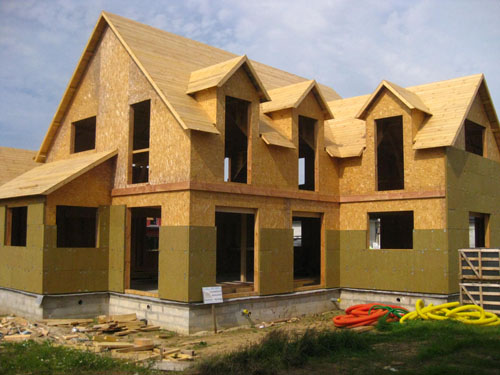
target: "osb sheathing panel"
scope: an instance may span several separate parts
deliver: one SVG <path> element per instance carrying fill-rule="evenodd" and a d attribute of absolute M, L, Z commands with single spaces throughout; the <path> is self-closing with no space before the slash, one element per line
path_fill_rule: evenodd
<path fill-rule="evenodd" d="M 293 229 L 281 229 L 259 228 L 259 247 L 256 258 L 256 272 L 258 275 L 258 282 L 257 289 L 261 295 L 284 293 L 293 291 Z"/>
<path fill-rule="evenodd" d="M 370 202 L 342 204 L 340 208 L 340 230 L 366 230 L 368 223 L 368 213 L 373 212 L 404 211 L 414 211 L 414 228 L 418 230 L 423 229 L 442 229 L 446 228 L 446 201 L 443 197 L 433 199 L 396 200 L 388 201 Z"/>
<path fill-rule="evenodd" d="M 130 208 L 133 207 L 140 207 L 161 206 L 162 210 L 162 225 L 173 226 L 181 226 L 190 225 L 190 193 L 187 191 L 182 191 L 178 192 L 159 193 L 125 196 L 113 197 L 112 202 L 113 205 L 125 205 Z"/>
<path fill-rule="evenodd" d="M 189 134 L 182 129 L 118 40 L 109 28 L 105 31 L 96 53 L 78 88 L 77 93 L 66 114 L 48 154 L 48 161 L 71 157 L 70 151 L 71 133 L 71 123 L 92 116 L 97 116 L 96 131 L 96 152 L 118 149 L 118 156 L 114 178 L 114 188 L 127 187 L 129 168 L 129 129 L 130 105 L 145 100 L 151 100 L 150 145 L 150 171 L 149 180 L 152 184 L 185 181 L 189 179 Z"/>
<path fill-rule="evenodd" d="M 108 287 L 110 291 L 123 292 L 125 288 L 125 278 L 124 273 L 125 269 L 126 227 L 126 207 L 123 205 L 114 205 L 110 207 L 109 242 L 109 254 Z"/>
<path fill-rule="evenodd" d="M 73 122 L 98 115 L 99 101 L 99 90 L 101 54 L 101 50 L 99 47 L 93 57 L 92 57 L 79 85 L 77 88 L 71 103 L 58 129 L 52 144 L 47 153 L 47 162 L 68 158 L 71 154 L 71 128 Z M 99 128 L 100 120 L 98 117 L 96 127 Z"/>
<path fill-rule="evenodd" d="M 401 291 L 427 293 L 449 293 L 448 280 L 449 273 L 448 264 L 448 251 L 444 249 L 410 249 L 400 250 L 394 249 L 380 250 L 366 249 L 367 231 L 340 231 L 340 244 L 341 248 L 340 257 L 340 286 L 365 289 Z M 427 236 L 434 236 L 440 243 L 446 243 L 446 234 L 445 230 L 427 231 L 414 230 L 414 235 L 418 243 L 432 243 L 432 238 L 423 239 Z"/>
<path fill-rule="evenodd" d="M 43 267 L 44 218 L 44 207 L 43 203 L 34 203 L 28 205 L 27 230 L 27 240 L 26 247 L 14 246 L 4 246 L 5 236 L 1 237 L 0 248 L 0 286 L 15 289 L 36 293 L 42 293 Z M 0 210 L 2 228 L 5 228 L 5 216 L 6 210 L 4 205 Z"/>
<path fill-rule="evenodd" d="M 292 212 L 301 212 L 318 213 L 324 215 L 325 228 L 329 230 L 339 229 L 338 226 L 339 206 L 335 203 L 330 203 L 278 198 L 265 197 L 234 194 L 202 192 L 200 191 L 192 191 L 190 197 L 190 224 L 201 226 L 215 226 L 215 212 L 217 207 L 240 208 L 258 210 L 259 222 L 259 228 L 274 228 L 287 229 L 291 228 Z"/>
<path fill-rule="evenodd" d="M 110 192 L 112 187 L 112 179 L 114 164 L 114 160 L 110 160 L 92 169 L 81 176 L 48 195 L 46 199 L 46 204 L 45 219 L 47 225 L 56 225 L 56 205 L 81 206 L 93 207 L 104 206 L 109 206 L 111 202 Z"/>
<path fill-rule="evenodd" d="M 202 287 L 215 285 L 216 279 L 216 229 L 212 227 L 186 226 L 161 226 L 160 230 L 159 281 L 158 285 L 160 298 L 185 302 L 202 301 Z"/>
<path fill-rule="evenodd" d="M 340 188 L 342 195 L 385 194 L 386 192 L 376 192 L 376 139 L 375 135 L 376 129 L 375 120 L 396 116 L 403 116 L 404 171 L 404 183 L 406 192 L 416 192 L 444 190 L 445 176 L 444 153 L 443 149 L 413 150 L 413 130 L 421 125 L 416 123 L 421 121 L 421 116 L 415 115 L 413 119 L 411 111 L 389 91 L 384 89 L 371 106 L 366 117 L 366 148 L 361 158 L 350 158 L 339 160 Z"/>
<path fill-rule="evenodd" d="M 450 254 L 449 263 L 453 272 L 450 272 L 450 290 L 458 291 L 458 271 L 456 265 L 458 261 L 458 248 L 469 248 L 469 212 L 490 214 L 489 226 L 490 240 L 489 247 L 500 247 L 500 188 L 500 163 L 456 148 L 450 147 L 447 151 L 447 193 L 448 215 L 449 241 Z"/>

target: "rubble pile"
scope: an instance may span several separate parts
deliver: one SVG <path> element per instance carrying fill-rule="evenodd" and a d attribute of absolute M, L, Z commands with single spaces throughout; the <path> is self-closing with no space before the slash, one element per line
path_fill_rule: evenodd
<path fill-rule="evenodd" d="M 93 319 L 46 319 L 35 322 L 19 317 L 11 316 L 0 318 L 0 342 L 18 342 L 26 340 L 43 341 L 48 341 L 57 346 L 61 345 L 75 349 L 89 351 L 97 353 L 108 353 L 111 357 L 124 359 L 132 362 L 155 361 L 190 361 L 194 359 L 196 353 L 192 350 L 184 350 L 180 348 L 174 348 L 164 347 L 161 333 L 155 336 L 147 337 L 142 337 L 144 333 L 160 331 L 160 326 L 149 325 L 145 319 L 138 320 L 135 313 L 122 315 L 103 315 Z"/>

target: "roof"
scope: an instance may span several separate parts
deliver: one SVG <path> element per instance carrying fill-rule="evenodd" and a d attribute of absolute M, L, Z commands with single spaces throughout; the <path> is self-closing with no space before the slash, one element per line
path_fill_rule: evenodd
<path fill-rule="evenodd" d="M 262 104 L 261 109 L 263 113 L 269 113 L 290 108 L 297 108 L 302 102 L 308 94 L 312 91 L 319 104 L 326 116 L 326 119 L 331 119 L 333 116 L 327 103 L 318 85 L 315 80 L 310 80 L 286 86 L 272 90 L 268 93 L 271 97 L 271 101 Z"/>
<path fill-rule="evenodd" d="M 0 199 L 21 197 L 39 195 L 48 195 L 62 186 L 70 182 L 96 166 L 116 155 L 117 151 L 108 152 L 92 153 L 68 159 L 42 164 L 30 170 L 8 182 L 0 187 Z"/>
<path fill-rule="evenodd" d="M 33 160 L 36 154 L 36 151 L 14 148 L 4 147 L 0 147 L 0 185 L 4 184 L 10 180 L 39 165 Z"/>
<path fill-rule="evenodd" d="M 168 108 L 181 126 L 185 129 L 195 130 L 213 133 L 218 133 L 216 127 L 197 101 L 191 96 L 186 93 L 192 72 L 200 70 L 236 58 L 235 54 L 189 39 L 154 28 L 107 12 L 103 12 L 97 23 L 64 94 L 36 157 L 36 161 L 43 161 L 86 68 L 95 52 L 99 41 L 107 26 L 111 29 Z M 252 66 L 265 89 L 269 90 L 305 81 L 306 79 L 254 61 L 249 60 Z M 332 100 L 340 98 L 334 90 L 319 84 L 326 100 Z"/>
<path fill-rule="evenodd" d="M 377 94 L 382 88 L 386 88 L 392 92 L 408 107 L 420 110 L 430 115 L 426 117 L 415 138 L 413 148 L 418 149 L 453 146 L 462 128 L 469 111 L 477 95 L 483 104 L 500 150 L 500 128 L 498 119 L 483 74 L 478 74 L 470 76 L 405 88 L 400 87 L 387 81 L 383 81 L 372 94 L 327 102 L 336 119 L 325 122 L 325 140 L 332 146 L 326 151 L 337 157 L 348 157 L 344 155 L 355 155 L 363 143 L 364 132 L 360 131 L 363 123 L 354 121 L 362 119 L 366 110 Z"/>
<path fill-rule="evenodd" d="M 390 91 L 410 109 L 417 109 L 427 114 L 432 114 L 427 107 L 422 101 L 415 93 L 405 89 L 389 81 L 383 80 L 374 91 L 358 112 L 355 118 L 364 119 L 368 109 L 379 95 L 384 88 Z"/>
<path fill-rule="evenodd" d="M 366 146 L 366 124 L 364 120 L 354 118 L 359 109 L 366 101 L 369 95 L 338 100 L 327 103 L 336 118 L 325 122 L 325 145 L 327 153 L 333 157 L 344 158 L 361 156 L 362 153 Z"/>
<path fill-rule="evenodd" d="M 187 90 L 186 93 L 191 94 L 206 89 L 214 87 L 222 87 L 232 75 L 241 67 L 243 67 L 250 78 L 259 95 L 261 102 L 263 102 L 271 100 L 266 90 L 248 59 L 246 55 L 244 55 L 239 57 L 231 59 L 221 63 L 217 64 L 191 72 Z"/>
<path fill-rule="evenodd" d="M 260 117 L 259 129 L 260 135 L 266 144 L 276 146 L 293 149 L 296 149 L 295 145 L 288 138 L 283 135 L 271 125 L 272 121 L 269 117 L 264 114 L 261 114 Z"/>
<path fill-rule="evenodd" d="M 484 78 L 482 74 L 475 75 L 406 88 L 408 90 L 415 93 L 427 104 L 433 115 L 427 119 L 415 137 L 414 148 L 419 149 L 448 146 L 454 145 L 457 138 L 462 128 L 466 118 L 475 98 L 478 93 L 485 108 L 489 120 L 492 125 L 492 130 L 495 131 L 497 143 L 500 149 L 500 135 L 498 134 L 499 124 Z"/>

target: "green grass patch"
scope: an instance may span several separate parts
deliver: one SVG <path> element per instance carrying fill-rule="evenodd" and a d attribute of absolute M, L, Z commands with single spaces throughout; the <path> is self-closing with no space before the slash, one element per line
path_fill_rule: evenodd
<path fill-rule="evenodd" d="M 56 347 L 47 342 L 41 343 L 37 343 L 33 341 L 27 341 L 20 343 L 4 343 L 0 345 L 0 374 L 5 375 L 30 374 L 44 375 L 47 374 L 101 374 L 104 372 L 115 375 L 136 374 L 157 374 L 148 369 L 130 364 L 105 356 L 98 355 L 93 353 L 62 347 Z"/>
<path fill-rule="evenodd" d="M 322 331 L 308 330 L 304 334 L 288 333 L 278 330 L 272 331 L 259 343 L 242 348 L 235 352 L 206 359 L 196 368 L 201 375 L 231 374 L 293 374 L 291 375 L 344 373 L 355 374 L 388 374 L 394 372 L 401 374 L 437 375 L 454 374 L 498 374 L 500 367 L 500 327 L 478 327 L 451 321 L 436 322 L 428 321 L 412 321 L 403 325 L 396 323 L 379 323 L 376 333 L 354 333 L 348 330 Z"/>
<path fill-rule="evenodd" d="M 230 354 L 212 357 L 203 361 L 197 366 L 197 370 L 203 375 L 230 374 L 245 374 L 249 375 L 256 374 L 264 375 L 269 374 L 275 374 L 279 371 L 285 369 L 304 366 L 312 358 L 327 357 L 342 351 L 356 352 L 366 350 L 368 346 L 367 342 L 358 334 L 348 331 L 319 331 L 311 329 L 302 334 L 289 333 L 279 330 L 270 331 L 259 343 L 246 346 Z"/>

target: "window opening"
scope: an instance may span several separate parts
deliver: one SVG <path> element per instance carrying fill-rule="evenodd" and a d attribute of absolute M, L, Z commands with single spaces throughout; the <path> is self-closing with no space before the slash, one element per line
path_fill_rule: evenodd
<path fill-rule="evenodd" d="M 131 113 L 133 117 L 132 132 L 133 132 L 132 147 L 132 184 L 149 182 L 149 158 L 150 136 L 150 100 L 131 105 Z"/>
<path fill-rule="evenodd" d="M 26 246 L 27 230 L 27 205 L 22 207 L 13 207 L 7 209 L 6 232 L 6 237 L 5 242 L 6 246 Z"/>
<path fill-rule="evenodd" d="M 73 148 L 73 152 L 76 153 L 85 151 L 95 149 L 96 135 L 96 116 L 81 120 L 73 123 L 74 141 Z"/>
<path fill-rule="evenodd" d="M 484 152 L 483 146 L 484 142 L 484 130 L 485 128 L 471 121 L 466 120 L 465 125 L 465 145 L 466 151 L 482 156 L 483 156 Z"/>
<path fill-rule="evenodd" d="M 130 288 L 136 290 L 146 291 L 154 293 L 158 293 L 158 270 L 159 242 L 159 229 L 161 225 L 161 207 L 141 207 L 141 208 L 131 208 L 131 233 Z"/>
<path fill-rule="evenodd" d="M 490 215 L 478 213 L 470 213 L 469 218 L 469 248 L 482 248 L 487 247 L 487 227 L 489 216 Z"/>
<path fill-rule="evenodd" d="M 413 243 L 414 215 L 413 211 L 403 211 L 399 212 L 369 213 L 369 247 L 372 249 L 413 249 Z"/>
<path fill-rule="evenodd" d="M 63 206 L 56 206 L 56 213 L 57 237 L 57 247 L 67 248 L 71 247 L 86 248 L 95 248 L 97 241 L 97 208 L 91 207 Z"/>
<path fill-rule="evenodd" d="M 247 183 L 247 168 L 249 125 L 249 107 L 250 103 L 246 101 L 227 96 L 226 98 L 225 117 L 225 138 L 224 181 L 229 181 L 243 183 Z"/>
<path fill-rule="evenodd" d="M 216 212 L 215 217 L 217 232 L 216 269 L 216 282 L 222 285 L 224 293 L 231 293 L 253 291 L 254 271 L 254 235 L 255 219 L 254 214 L 235 213 L 225 212 Z"/>
<path fill-rule="evenodd" d="M 292 219 L 292 226 L 294 238 L 294 287 L 299 287 L 313 285 L 319 285 L 321 276 L 321 218 L 317 217 L 304 217 L 294 216 Z"/>
<path fill-rule="evenodd" d="M 299 189 L 304 190 L 308 190 L 315 191 L 315 161 L 316 139 L 316 129 L 315 131 L 316 120 L 309 117 L 299 116 L 299 164 L 298 162 L 299 170 L 298 172 L 299 176 Z"/>
<path fill-rule="evenodd" d="M 404 164 L 403 141 L 403 129 L 402 116 L 399 116 L 377 120 L 376 119 L 377 139 L 377 189 L 380 191 L 404 189 Z"/>

